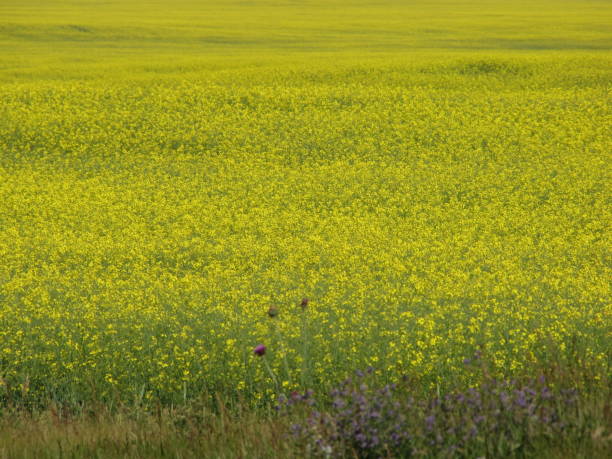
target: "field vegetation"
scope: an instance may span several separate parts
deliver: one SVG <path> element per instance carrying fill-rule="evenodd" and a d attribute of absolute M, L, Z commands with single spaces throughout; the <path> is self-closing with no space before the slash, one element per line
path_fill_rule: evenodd
<path fill-rule="evenodd" d="M 74 1 L 3 0 L 0 6 L 0 404 L 0 456 L 202 456 L 216 457 L 475 455 L 606 456 L 612 446 L 610 391 L 612 331 L 610 84 L 612 80 L 612 7 L 608 1 L 547 0 L 373 1 L 82 0 Z M 366 422 L 349 433 L 346 423 L 363 415 L 355 398 L 366 400 L 368 414 L 415 397 L 414 425 L 384 414 L 415 435 L 392 446 L 392 427 Z M 507 408 L 497 403 L 504 391 L 517 397 L 502 430 L 487 430 L 447 444 L 431 434 Z M 479 391 L 484 412 L 452 401 L 457 417 L 434 423 L 442 399 L 470 390 Z M 368 389 L 348 390 L 342 381 L 369 366 Z M 383 446 L 356 436 L 369 429 Z M 477 441 L 485 433 L 495 444 Z"/>

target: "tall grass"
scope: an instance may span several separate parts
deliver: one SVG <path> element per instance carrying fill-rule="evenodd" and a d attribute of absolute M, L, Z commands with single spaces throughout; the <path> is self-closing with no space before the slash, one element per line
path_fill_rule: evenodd
<path fill-rule="evenodd" d="M 612 388 L 608 380 L 602 379 L 602 369 L 588 364 L 572 365 L 553 361 L 532 366 L 531 372 L 503 381 L 490 377 L 488 355 L 478 353 L 464 362 L 480 375 L 476 385 L 424 393 L 420 384 L 408 375 L 396 384 L 383 384 L 372 370 L 357 373 L 328 393 L 294 393 L 279 397 L 277 405 L 255 410 L 241 402 L 202 398 L 179 405 L 116 405 L 85 403 L 77 407 L 52 404 L 39 408 L 5 404 L 0 417 L 0 458 L 101 457 L 209 457 L 213 458 L 372 457 L 464 457 L 605 458 L 612 450 Z"/>

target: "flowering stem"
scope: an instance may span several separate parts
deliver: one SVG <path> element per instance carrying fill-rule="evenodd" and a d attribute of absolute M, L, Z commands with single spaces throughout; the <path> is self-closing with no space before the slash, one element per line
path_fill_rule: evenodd
<path fill-rule="evenodd" d="M 264 363 L 264 365 L 273 382 L 276 387 L 277 392 L 279 392 L 280 387 L 276 376 L 264 356 L 262 359 Z"/>

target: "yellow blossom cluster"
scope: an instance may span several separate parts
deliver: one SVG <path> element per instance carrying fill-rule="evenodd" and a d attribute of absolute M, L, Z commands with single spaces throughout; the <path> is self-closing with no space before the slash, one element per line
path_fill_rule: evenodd
<path fill-rule="evenodd" d="M 27 387 L 30 395 L 57 400 L 179 401 L 218 391 L 256 401 L 299 388 L 325 389 L 355 369 L 373 366 L 384 379 L 408 374 L 430 385 L 473 377 L 462 360 L 482 348 L 501 375 L 522 371 L 534 360 L 571 356 L 573 342 L 579 342 L 591 362 L 606 363 L 611 345 L 611 218 L 610 63 L 604 52 L 470 51 L 405 52 L 406 40 L 394 47 L 376 34 L 388 54 L 357 58 L 354 50 L 342 53 L 342 41 L 334 41 L 334 54 L 300 52 L 285 59 L 277 48 L 258 62 L 248 55 L 202 58 L 193 49 L 175 63 L 151 31 L 135 30 L 145 58 L 117 57 L 108 69 L 86 62 L 80 68 L 73 48 L 49 50 L 49 67 L 39 54 L 36 68 L 15 67 L 15 56 L 4 57 L 0 74 L 0 396 L 11 396 L 9 387 Z M 130 40 L 117 29 L 56 29 L 49 24 L 46 31 L 58 43 L 70 34 L 99 34 L 97 47 L 106 40 Z M 0 31 L 17 42 L 31 38 L 15 38 L 25 14 Z M 64 52 L 73 59 L 63 67 L 52 59 Z M 263 357 L 252 355 L 257 344 L 267 346 Z M 279 313 L 273 318 L 266 313 L 272 305 Z"/>

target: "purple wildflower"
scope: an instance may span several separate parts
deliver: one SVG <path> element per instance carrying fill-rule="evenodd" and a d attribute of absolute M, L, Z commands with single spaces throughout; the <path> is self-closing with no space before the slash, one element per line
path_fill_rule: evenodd
<path fill-rule="evenodd" d="M 266 351 L 266 346 L 262 344 L 260 344 L 256 346 L 253 351 L 255 355 L 260 356 L 260 357 L 264 355 Z"/>
<path fill-rule="evenodd" d="M 433 430 L 435 422 L 435 417 L 434 415 L 430 415 L 425 418 L 425 421 L 427 430 Z"/>

